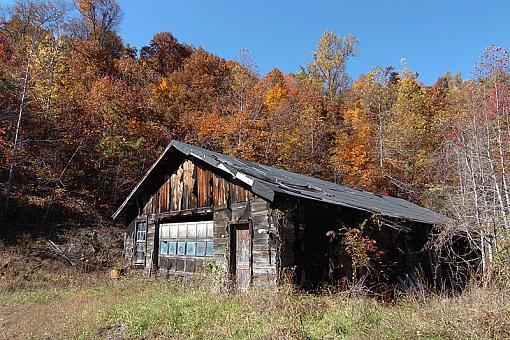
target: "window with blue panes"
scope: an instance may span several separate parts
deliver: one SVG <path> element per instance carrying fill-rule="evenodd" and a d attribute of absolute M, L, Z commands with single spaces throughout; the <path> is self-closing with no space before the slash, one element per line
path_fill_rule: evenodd
<path fill-rule="evenodd" d="M 161 241 L 160 244 L 160 254 L 164 255 L 168 254 L 168 242 L 166 241 Z"/>
<path fill-rule="evenodd" d="M 178 242 L 177 243 L 177 255 L 185 255 L 186 246 L 186 242 L 184 241 L 180 241 Z"/>
<path fill-rule="evenodd" d="M 177 250 L 177 242 L 175 241 L 168 241 L 168 255 L 175 255 Z"/>
<path fill-rule="evenodd" d="M 213 221 L 202 221 L 200 222 L 170 223 L 161 224 L 159 233 L 160 239 L 160 255 L 186 256 L 201 257 L 213 256 Z"/>

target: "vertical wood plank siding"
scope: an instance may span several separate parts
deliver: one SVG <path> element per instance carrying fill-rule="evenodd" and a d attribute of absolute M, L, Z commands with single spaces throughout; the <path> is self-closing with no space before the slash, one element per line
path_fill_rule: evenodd
<path fill-rule="evenodd" d="M 135 239 L 135 222 L 130 222 L 127 227 L 124 238 L 124 254 L 125 264 L 129 266 L 133 266 L 134 264 Z"/>
<path fill-rule="evenodd" d="M 255 199 L 250 202 L 251 208 L 250 216 L 253 230 L 253 247 L 252 251 L 253 259 L 253 286 L 275 286 L 277 282 L 277 267 L 275 259 L 276 257 L 276 245 L 272 240 L 275 236 L 276 230 L 271 220 L 271 209 L 266 201 L 259 199 Z"/>
<path fill-rule="evenodd" d="M 175 212 L 204 208 L 223 207 L 233 203 L 244 202 L 253 197 L 251 192 L 216 175 L 211 172 L 196 165 L 190 160 L 186 160 L 180 165 L 178 169 L 171 174 L 167 174 L 166 180 L 162 186 L 151 196 L 147 200 L 144 206 L 142 215 Z"/>

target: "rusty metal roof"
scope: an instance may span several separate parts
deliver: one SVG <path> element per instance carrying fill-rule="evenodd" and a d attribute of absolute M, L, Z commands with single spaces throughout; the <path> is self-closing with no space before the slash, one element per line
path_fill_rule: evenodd
<path fill-rule="evenodd" d="M 145 182 L 149 181 L 158 167 L 164 166 L 173 152 L 179 153 L 185 157 L 194 158 L 206 163 L 214 168 L 227 179 L 235 179 L 244 183 L 257 195 L 271 202 L 274 200 L 275 194 L 285 195 L 352 208 L 375 213 L 390 217 L 400 218 L 430 224 L 440 224 L 445 222 L 446 218 L 435 212 L 402 199 L 376 194 L 337 184 L 312 177 L 302 175 L 277 168 L 234 158 L 175 140 L 170 143 L 162 154 L 114 214 L 113 218 L 117 217 L 128 205 L 133 204 L 134 199 L 144 192 L 143 187 Z"/>

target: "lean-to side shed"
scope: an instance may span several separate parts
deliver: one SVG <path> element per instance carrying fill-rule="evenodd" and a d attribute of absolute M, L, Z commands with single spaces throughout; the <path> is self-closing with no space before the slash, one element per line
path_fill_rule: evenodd
<path fill-rule="evenodd" d="M 295 282 L 301 284 L 315 284 L 347 275 L 352 266 L 339 260 L 343 255 L 333 249 L 332 235 L 341 228 L 360 225 L 375 215 L 380 217 L 377 230 L 370 236 L 386 249 L 378 253 L 397 275 L 405 275 L 418 269 L 432 277 L 434 270 L 431 255 L 422 249 L 433 225 L 445 222 L 441 215 L 402 199 L 379 195 L 272 167 L 234 158 L 177 141 L 172 141 L 114 214 L 112 218 L 124 220 L 126 224 L 125 249 L 125 265 L 137 267 L 167 275 L 190 275 L 201 270 L 206 262 L 212 261 L 224 269 L 225 277 L 244 289 L 252 285 L 275 285 L 288 275 Z"/>

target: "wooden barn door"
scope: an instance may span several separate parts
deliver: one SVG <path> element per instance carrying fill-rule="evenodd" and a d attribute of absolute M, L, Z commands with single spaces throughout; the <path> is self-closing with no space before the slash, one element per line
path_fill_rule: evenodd
<path fill-rule="evenodd" d="M 248 224 L 237 224 L 232 226 L 233 236 L 231 252 L 232 265 L 231 268 L 238 289 L 245 290 L 250 287 L 252 276 L 252 267 L 251 234 Z"/>

